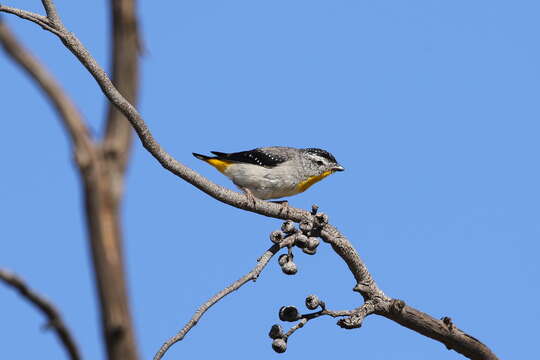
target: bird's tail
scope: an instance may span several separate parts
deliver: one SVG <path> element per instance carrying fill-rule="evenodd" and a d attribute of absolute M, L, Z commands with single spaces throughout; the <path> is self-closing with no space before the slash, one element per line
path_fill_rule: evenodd
<path fill-rule="evenodd" d="M 214 151 L 210 151 L 211 153 L 215 155 L 219 158 L 227 158 L 229 154 L 227 153 L 220 152 Z"/>
<path fill-rule="evenodd" d="M 207 161 L 211 159 L 210 157 L 200 154 L 196 153 L 192 153 L 194 157 L 196 157 L 198 159 L 205 161 Z"/>
<path fill-rule="evenodd" d="M 196 153 L 192 153 L 194 157 L 201 160 L 206 162 L 214 167 L 223 174 L 228 167 L 228 166 L 232 164 L 232 162 L 224 160 L 214 157 L 210 157 L 200 154 Z"/>

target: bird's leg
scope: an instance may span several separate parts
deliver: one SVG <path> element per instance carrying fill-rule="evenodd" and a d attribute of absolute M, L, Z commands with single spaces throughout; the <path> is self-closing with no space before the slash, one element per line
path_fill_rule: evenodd
<path fill-rule="evenodd" d="M 246 205 L 254 209 L 255 209 L 256 199 L 252 192 L 247 188 L 241 187 L 240 189 L 245 193 L 246 197 Z"/>
<path fill-rule="evenodd" d="M 289 209 L 289 204 L 287 200 L 282 200 L 278 201 L 271 201 L 274 203 L 283 205 L 282 206 L 282 208 L 280 210 L 280 214 L 288 215 Z"/>

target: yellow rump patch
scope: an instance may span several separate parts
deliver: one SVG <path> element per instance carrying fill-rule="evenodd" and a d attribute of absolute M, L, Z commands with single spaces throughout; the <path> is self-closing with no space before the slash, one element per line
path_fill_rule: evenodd
<path fill-rule="evenodd" d="M 213 166 L 219 171 L 222 173 L 228 168 L 228 166 L 232 164 L 232 162 L 228 162 L 223 160 L 215 159 L 207 159 L 206 162 Z"/>
<path fill-rule="evenodd" d="M 299 192 L 303 192 L 317 182 L 323 179 L 329 175 L 332 174 L 332 171 L 327 171 L 317 176 L 313 176 L 304 181 L 303 181 L 297 185 L 297 189 Z"/>

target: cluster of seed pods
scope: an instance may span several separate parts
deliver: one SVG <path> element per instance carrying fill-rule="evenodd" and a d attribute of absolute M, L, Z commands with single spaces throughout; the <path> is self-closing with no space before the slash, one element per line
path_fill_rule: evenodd
<path fill-rule="evenodd" d="M 293 221 L 288 220 L 283 223 L 280 230 L 273 231 L 270 235 L 270 240 L 277 245 L 285 239 L 293 240 L 288 248 L 288 254 L 282 254 L 278 259 L 278 262 L 283 272 L 288 275 L 293 275 L 297 273 L 298 269 L 293 260 L 294 256 L 292 250 L 295 246 L 300 249 L 306 254 L 311 255 L 315 254 L 320 243 L 319 233 L 322 227 L 328 223 L 328 218 L 324 213 L 315 214 L 310 218 L 300 222 L 297 229 Z"/>
<path fill-rule="evenodd" d="M 286 351 L 287 347 L 287 341 L 291 332 L 286 334 L 280 324 L 273 324 L 268 335 L 273 340 L 272 345 L 273 350 L 278 353 L 282 353 Z M 292 322 L 303 319 L 303 317 L 295 306 L 282 306 L 279 311 L 279 320 L 287 322 Z M 308 309 L 313 310 L 317 309 L 320 306 L 323 311 L 325 308 L 325 304 L 317 296 L 312 294 L 307 296 L 305 300 L 305 304 Z"/>
<path fill-rule="evenodd" d="M 273 231 L 270 235 L 270 239 L 274 244 L 279 244 L 287 238 L 290 242 L 288 246 L 288 252 L 279 256 L 278 261 L 282 271 L 288 275 L 293 275 L 297 273 L 298 269 L 297 265 L 293 262 L 294 256 L 292 250 L 295 246 L 300 249 L 306 254 L 311 255 L 315 255 L 320 242 L 320 231 L 328 222 L 328 217 L 323 213 L 317 213 L 317 209 L 314 205 L 311 217 L 300 222 L 297 229 L 293 221 L 288 220 L 283 223 L 280 230 Z M 289 336 L 279 324 L 275 324 L 270 328 L 269 337 L 273 339 L 272 348 L 278 353 L 282 353 L 286 351 L 287 347 L 287 341 Z M 292 322 L 302 319 L 302 316 L 295 306 L 283 306 L 279 311 L 279 318 L 281 321 Z M 312 311 L 320 306 L 324 311 L 325 305 L 316 295 L 309 295 L 305 301 L 306 307 Z"/>

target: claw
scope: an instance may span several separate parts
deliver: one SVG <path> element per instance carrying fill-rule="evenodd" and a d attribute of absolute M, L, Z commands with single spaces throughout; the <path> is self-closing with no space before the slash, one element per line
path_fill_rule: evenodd
<path fill-rule="evenodd" d="M 249 189 L 245 188 L 241 188 L 244 192 L 246 196 L 246 206 L 250 207 L 254 209 L 255 209 L 256 201 L 256 199 Z"/>

